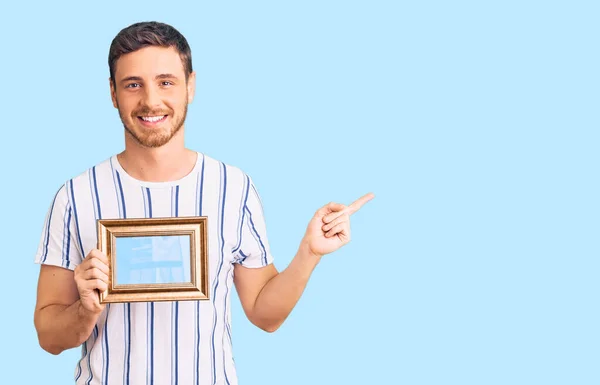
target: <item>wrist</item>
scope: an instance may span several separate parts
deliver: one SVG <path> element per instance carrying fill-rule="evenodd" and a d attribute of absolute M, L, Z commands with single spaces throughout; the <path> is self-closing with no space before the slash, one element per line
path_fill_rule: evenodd
<path fill-rule="evenodd" d="M 320 254 L 316 253 L 311 249 L 309 244 L 307 240 L 303 239 L 300 246 L 299 253 L 303 258 L 318 263 L 323 256 L 323 254 Z"/>
<path fill-rule="evenodd" d="M 91 310 L 84 306 L 80 299 L 78 303 L 78 314 L 80 318 L 84 320 L 89 319 L 96 320 L 100 314 L 102 312 L 103 308 L 99 308 L 97 309 Z"/>
<path fill-rule="evenodd" d="M 76 339 L 73 346 L 69 346 L 72 347 L 79 346 L 85 342 L 90 336 L 101 312 L 101 310 L 96 312 L 88 309 L 79 301 L 77 307 L 78 326 L 73 329 L 74 337 Z"/>

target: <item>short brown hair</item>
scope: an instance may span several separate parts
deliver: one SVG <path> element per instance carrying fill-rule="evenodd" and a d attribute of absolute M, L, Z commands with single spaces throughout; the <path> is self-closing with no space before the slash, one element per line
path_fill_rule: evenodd
<path fill-rule="evenodd" d="M 116 62 L 121 56 L 149 46 L 173 47 L 179 52 L 186 76 L 186 80 L 193 70 L 192 65 L 191 50 L 185 37 L 172 26 L 158 22 L 139 22 L 131 25 L 121 30 L 113 40 L 110 47 L 108 61 L 111 81 L 115 84 L 115 68 Z"/>

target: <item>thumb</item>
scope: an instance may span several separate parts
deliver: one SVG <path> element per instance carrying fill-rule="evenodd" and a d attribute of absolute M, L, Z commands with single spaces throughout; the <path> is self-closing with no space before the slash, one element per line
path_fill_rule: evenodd
<path fill-rule="evenodd" d="M 320 218 L 332 212 L 336 212 L 344 210 L 346 206 L 342 204 L 333 202 L 331 202 L 326 205 L 322 207 L 316 212 L 315 217 L 319 217 Z"/>

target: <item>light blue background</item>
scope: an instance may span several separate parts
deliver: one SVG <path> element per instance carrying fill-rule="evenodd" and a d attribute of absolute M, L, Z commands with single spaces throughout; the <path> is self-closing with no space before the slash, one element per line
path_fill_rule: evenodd
<path fill-rule="evenodd" d="M 116 257 L 116 275 L 114 285 L 170 283 L 191 283 L 190 270 L 190 235 L 176 236 L 159 236 L 158 245 L 153 245 L 153 236 L 119 236 L 115 237 L 116 247 L 113 252 Z M 166 239 L 178 243 L 165 246 Z M 113 272 L 113 280 L 115 275 Z"/>
<path fill-rule="evenodd" d="M 141 20 L 160 20 L 174 25 L 190 40 L 199 87 L 186 124 L 188 146 L 242 169 L 252 176 L 264 201 L 269 238 L 278 269 L 288 265 L 315 209 L 330 201 L 349 203 L 370 190 L 378 196 L 352 217 L 353 240 L 347 247 L 322 259 L 301 300 L 281 330 L 267 335 L 247 322 L 236 297 L 232 300 L 234 352 L 241 384 L 600 384 L 599 261 L 598 107 L 599 103 L 598 2 L 587 1 L 312 1 L 253 1 L 243 2 L 110 2 L 100 5 L 20 2 L 2 6 L 2 167 L 3 195 L 1 211 L 3 314 L 0 318 L 2 383 L 70 384 L 79 348 L 54 357 L 38 348 L 33 322 L 38 267 L 32 263 L 46 212 L 60 184 L 123 148 L 123 129 L 109 99 L 107 57 L 110 41 L 121 28 Z"/>

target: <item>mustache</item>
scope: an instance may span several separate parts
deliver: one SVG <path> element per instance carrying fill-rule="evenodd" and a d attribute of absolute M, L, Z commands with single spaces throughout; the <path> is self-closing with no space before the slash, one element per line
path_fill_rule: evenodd
<path fill-rule="evenodd" d="M 136 116 L 153 116 L 168 115 L 172 114 L 172 110 L 155 110 L 145 107 L 134 111 L 133 114 Z"/>

